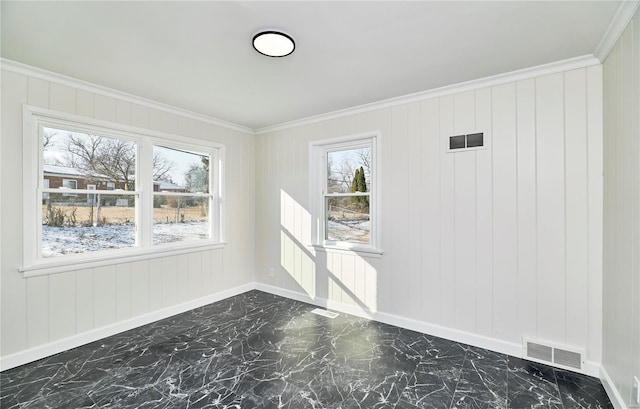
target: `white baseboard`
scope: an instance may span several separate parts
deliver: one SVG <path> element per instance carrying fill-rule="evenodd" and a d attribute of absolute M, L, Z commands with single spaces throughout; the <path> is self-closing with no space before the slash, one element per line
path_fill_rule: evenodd
<path fill-rule="evenodd" d="M 600 378 L 604 388 L 612 403 L 615 409 L 628 409 L 622 397 L 616 387 L 613 381 L 610 377 L 605 368 L 601 364 L 599 378 Z"/>
<path fill-rule="evenodd" d="M 249 291 L 255 288 L 255 283 L 250 283 L 212 294 L 180 304 L 158 310 L 129 319 L 55 341 L 0 358 L 0 371 L 6 370 L 56 354 L 110 336 L 144 325 L 178 314 Z"/>
<path fill-rule="evenodd" d="M 353 315 L 362 317 L 475 346 L 516 357 L 523 357 L 522 345 L 463 331 L 383 312 L 368 310 L 361 307 L 346 304 L 322 298 L 261 283 L 253 282 L 173 306 L 162 309 L 96 329 L 52 342 L 0 358 L 0 371 L 10 369 L 31 362 L 110 336 L 212 303 L 233 296 L 255 289 L 276 295 Z M 583 373 L 600 378 L 606 389 L 613 402 L 616 391 L 608 377 L 602 377 L 606 373 L 598 363 L 587 361 L 583 367 Z M 624 405 L 615 407 L 626 409 Z M 618 401 L 623 402 L 617 394 Z"/>
<path fill-rule="evenodd" d="M 368 310 L 358 306 L 350 305 L 318 297 L 313 297 L 309 294 L 297 292 L 261 283 L 256 283 L 256 289 L 284 297 L 345 313 L 375 320 L 381 322 L 459 342 L 520 358 L 523 358 L 522 345 L 459 330 L 383 312 Z M 600 364 L 588 361 L 583 364 L 582 373 L 595 377 L 600 377 Z"/>

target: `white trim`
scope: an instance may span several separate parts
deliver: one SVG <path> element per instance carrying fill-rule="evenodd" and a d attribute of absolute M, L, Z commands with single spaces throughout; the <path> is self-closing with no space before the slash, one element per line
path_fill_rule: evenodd
<path fill-rule="evenodd" d="M 381 130 L 367 132 L 311 141 L 309 143 L 309 189 L 310 211 L 313 222 L 311 228 L 311 246 L 329 249 L 335 249 L 381 255 L 380 214 L 380 201 L 381 195 L 380 188 L 381 150 Z M 369 243 L 363 244 L 325 240 L 325 198 L 333 196 L 326 193 L 327 186 L 326 182 L 327 156 L 329 152 L 351 149 L 361 147 L 369 147 L 371 155 L 371 173 L 369 183 L 370 188 L 368 194 L 369 198 L 370 232 Z"/>
<path fill-rule="evenodd" d="M 0 58 L 0 65 L 3 70 L 41 79 L 82 90 L 114 98 L 150 108 L 197 120 L 203 122 L 232 130 L 252 134 L 255 132 L 251 128 L 215 118 L 207 115 L 198 113 L 131 94 L 103 86 L 88 82 L 50 71 L 34 67 L 4 58 Z"/>
<path fill-rule="evenodd" d="M 428 90 L 353 107 L 270 126 L 255 129 L 254 133 L 258 135 L 316 123 L 357 114 L 425 100 L 454 94 L 467 91 L 480 89 L 503 84 L 586 67 L 599 65 L 601 61 L 591 54 L 550 63 L 487 77 Z"/>
<path fill-rule="evenodd" d="M 120 249 L 117 255 L 110 253 L 105 254 L 101 257 L 95 253 L 91 253 L 91 259 L 85 261 L 68 258 L 62 260 L 36 264 L 26 267 L 21 267 L 17 270 L 23 273 L 24 278 L 53 274 L 74 270 L 89 269 L 98 267 L 132 262 L 151 259 L 203 251 L 221 249 L 225 247 L 226 242 L 211 242 L 203 243 L 191 241 L 181 246 L 172 243 L 170 247 L 159 245 L 146 249 L 135 248 L 127 249 Z"/>
<path fill-rule="evenodd" d="M 311 244 L 310 246 L 316 251 L 328 253 L 347 254 L 356 255 L 367 258 L 381 258 L 384 252 L 380 249 L 376 249 L 359 247 L 343 247 L 338 245 L 322 244 Z"/>
<path fill-rule="evenodd" d="M 611 379 L 603 364 L 602 366 L 601 364 L 599 377 L 605 390 L 613 405 L 615 409 L 628 409 L 622 397 L 619 392 L 615 386 L 615 384 L 612 379 Z"/>
<path fill-rule="evenodd" d="M 197 113 L 130 94 L 35 67 L 4 58 L 0 58 L 0 68 L 7 71 L 38 78 L 98 94 L 116 98 L 136 104 L 190 118 L 229 129 L 254 135 L 258 135 L 311 124 L 342 117 L 404 104 L 507 83 L 597 65 L 602 62 L 595 55 L 590 54 L 582 56 L 522 69 L 487 77 L 441 87 L 361 105 L 269 126 L 255 129 L 221 120 L 202 114 Z M 634 0 L 622 3 L 634 3 L 640 0 Z"/>
<path fill-rule="evenodd" d="M 224 177 L 222 164 L 219 159 L 224 157 L 225 145 L 216 142 L 170 134 L 52 110 L 23 104 L 23 184 L 36 187 L 37 196 L 33 194 L 33 189 L 27 188 L 23 189 L 23 202 L 25 210 L 23 214 L 23 260 L 19 269 L 26 277 L 57 273 L 67 271 L 71 266 L 75 269 L 111 265 L 125 261 L 144 260 L 161 256 L 181 254 L 224 247 L 220 230 L 223 223 L 222 206 L 215 196 L 224 196 L 223 185 L 216 179 L 212 181 L 210 192 L 202 195 L 197 193 L 188 194 L 174 193 L 166 195 L 208 197 L 215 206 L 209 206 L 210 239 L 153 245 L 152 228 L 152 201 L 155 193 L 149 190 L 133 191 L 107 190 L 107 194 L 135 195 L 139 202 L 136 206 L 136 224 L 143 227 L 136 229 L 136 246 L 128 248 L 100 251 L 47 259 L 43 258 L 41 252 L 41 202 L 38 197 L 43 191 L 58 193 L 55 189 L 45 189 L 41 187 L 43 154 L 35 134 L 39 135 L 44 125 L 80 132 L 93 133 L 98 132 L 110 137 L 116 137 L 136 142 L 138 158 L 136 165 L 136 171 L 139 186 L 152 186 L 151 159 L 154 145 L 180 147 L 205 152 L 210 155 L 210 171 L 214 166 L 219 166 L 220 178 Z M 84 189 L 62 189 L 69 194 L 91 194 L 104 192 Z"/>
<path fill-rule="evenodd" d="M 640 0 L 626 0 L 621 2 L 616 12 L 598 45 L 594 53 L 595 57 L 599 59 L 603 63 L 619 38 L 632 18 L 636 10 L 640 5 Z"/>
<path fill-rule="evenodd" d="M 6 370 L 93 342 L 106 337 L 110 336 L 175 315 L 219 301 L 254 289 L 254 283 L 250 283 L 225 290 L 196 299 L 175 305 L 102 327 L 52 342 L 0 358 L 0 371 Z"/>
<path fill-rule="evenodd" d="M 501 340 L 387 313 L 371 310 L 334 301 L 258 282 L 252 282 L 183 303 L 155 311 L 69 337 L 52 342 L 0 358 L 0 372 L 38 360 L 107 337 L 215 302 L 253 290 L 261 291 L 324 308 L 373 320 L 462 343 L 490 350 L 519 358 L 522 357 L 522 345 Z M 613 383 L 604 369 L 596 362 L 586 361 L 582 373 L 600 378 L 609 396 L 617 409 L 626 409 L 618 392 L 613 388 Z"/>
<path fill-rule="evenodd" d="M 521 345 L 491 338 L 480 335 L 445 327 L 392 314 L 376 311 L 368 310 L 361 307 L 349 305 L 319 297 L 314 297 L 308 294 L 289 290 L 261 283 L 256 283 L 256 289 L 262 291 L 329 309 L 357 316 L 374 320 L 412 330 L 487 349 L 516 357 L 521 357 L 522 351 Z"/>
<path fill-rule="evenodd" d="M 486 349 L 519 358 L 523 357 L 522 345 L 468 332 L 383 312 L 370 310 L 357 306 L 349 305 L 319 297 L 315 297 L 308 294 L 285 289 L 262 283 L 256 283 L 255 289 L 287 298 L 311 304 L 321 307 L 377 321 L 458 342 Z M 585 360 L 582 373 L 591 376 L 598 377 L 600 373 L 600 364 Z M 549 363 L 544 364 L 551 366 L 556 366 Z"/>

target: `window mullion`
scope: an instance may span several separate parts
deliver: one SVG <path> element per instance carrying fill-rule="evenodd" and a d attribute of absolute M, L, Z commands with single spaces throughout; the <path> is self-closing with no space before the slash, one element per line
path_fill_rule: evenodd
<path fill-rule="evenodd" d="M 138 223 L 136 237 L 138 247 L 150 247 L 152 243 L 153 215 L 153 146 L 150 141 L 145 140 L 139 143 L 138 162 L 137 160 L 138 169 L 137 190 L 142 192 L 138 197 L 136 210 Z"/>

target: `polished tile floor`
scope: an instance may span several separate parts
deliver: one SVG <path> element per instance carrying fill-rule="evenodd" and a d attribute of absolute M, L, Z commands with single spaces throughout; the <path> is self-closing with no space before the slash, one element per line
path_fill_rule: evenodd
<path fill-rule="evenodd" d="M 0 408 L 219 408 L 397 408 L 612 408 L 599 380 L 455 342 L 344 314 L 332 319 L 311 313 L 313 306 L 257 291 L 252 291 L 75 349 L 0 374 Z"/>

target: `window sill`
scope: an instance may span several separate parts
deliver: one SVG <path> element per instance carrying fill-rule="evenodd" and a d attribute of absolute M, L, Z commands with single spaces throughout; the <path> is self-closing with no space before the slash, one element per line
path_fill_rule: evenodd
<path fill-rule="evenodd" d="M 358 247 L 350 247 L 331 244 L 314 244 L 316 243 L 310 245 L 317 251 L 322 252 L 338 253 L 356 255 L 367 258 L 374 258 L 378 259 L 382 258 L 383 251 L 379 249 Z"/>
<path fill-rule="evenodd" d="M 92 268 L 138 261 L 190 253 L 225 248 L 226 242 L 210 242 L 202 244 L 194 244 L 178 246 L 166 246 L 148 249 L 134 249 L 119 251 L 117 255 L 113 254 L 89 259 L 48 260 L 39 262 L 27 267 L 17 269 L 22 273 L 24 278 L 39 276 L 58 273 Z"/>

